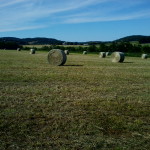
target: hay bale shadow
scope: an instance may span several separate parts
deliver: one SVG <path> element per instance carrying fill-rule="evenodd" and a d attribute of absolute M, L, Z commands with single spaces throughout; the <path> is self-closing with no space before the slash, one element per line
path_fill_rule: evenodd
<path fill-rule="evenodd" d="M 124 63 L 135 63 L 133 62 L 121 62 Z"/>
<path fill-rule="evenodd" d="M 66 66 L 72 66 L 79 67 L 77 66 L 81 67 L 84 65 L 63 65 Z"/>

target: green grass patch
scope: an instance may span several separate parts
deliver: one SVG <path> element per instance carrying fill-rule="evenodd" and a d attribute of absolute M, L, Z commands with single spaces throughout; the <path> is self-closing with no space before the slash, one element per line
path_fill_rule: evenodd
<path fill-rule="evenodd" d="M 50 66 L 47 61 L 47 52 L 43 52 L 37 51 L 36 55 L 32 55 L 27 51 L 5 51 L 1 50 L 0 53 L 0 135 L 0 149 L 31 149 L 76 150 L 80 149 L 91 150 L 96 149 L 127 150 L 131 149 L 142 150 L 147 150 L 150 146 L 150 124 L 149 120 L 150 114 L 150 66 L 150 59 L 144 60 L 138 57 L 126 57 L 125 62 L 123 63 L 112 63 L 110 56 L 106 58 L 99 58 L 97 54 L 87 54 L 87 55 L 72 53 L 68 56 L 66 64 L 63 66 Z"/>

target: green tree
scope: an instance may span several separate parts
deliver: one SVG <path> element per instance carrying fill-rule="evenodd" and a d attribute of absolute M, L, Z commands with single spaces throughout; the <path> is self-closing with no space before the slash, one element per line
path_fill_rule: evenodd
<path fill-rule="evenodd" d="M 142 46 L 142 53 L 150 53 L 150 46 L 146 45 L 144 46 Z"/>
<path fill-rule="evenodd" d="M 95 45 L 91 45 L 88 47 L 88 51 L 91 52 L 97 52 L 98 50 L 96 46 Z"/>
<path fill-rule="evenodd" d="M 101 43 L 99 47 L 99 51 L 101 52 L 105 52 L 109 51 L 109 47 L 106 45 L 107 44 Z"/>

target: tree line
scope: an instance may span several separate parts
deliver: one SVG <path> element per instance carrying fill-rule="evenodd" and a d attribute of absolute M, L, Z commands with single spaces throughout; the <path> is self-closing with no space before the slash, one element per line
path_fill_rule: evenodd
<path fill-rule="evenodd" d="M 32 47 L 36 50 L 48 51 L 52 49 L 59 49 L 66 50 L 66 49 L 73 52 L 81 52 L 85 51 L 92 52 L 109 52 L 120 51 L 126 53 L 150 53 L 150 47 L 149 45 L 133 44 L 129 42 L 112 42 L 110 43 L 101 43 L 99 44 L 91 43 L 91 45 L 83 46 L 77 46 L 79 45 L 74 46 L 70 46 L 64 45 L 66 46 L 61 45 L 57 45 L 43 46 L 40 48 Z M 20 48 L 24 50 L 28 50 L 32 48 L 30 47 L 24 47 L 20 45 L 15 42 L 0 42 L 0 49 L 15 49 Z"/>
<path fill-rule="evenodd" d="M 0 42 L 0 49 L 6 49 L 10 50 L 20 48 L 21 48 L 23 47 L 15 42 L 2 42 L 4 41 Z"/>
<path fill-rule="evenodd" d="M 44 46 L 40 48 L 32 47 L 37 50 L 48 51 L 52 49 L 56 49 L 67 50 L 74 52 L 81 52 L 85 51 L 92 52 L 109 52 L 120 51 L 126 53 L 150 53 L 150 47 L 149 45 L 133 44 L 129 43 L 131 42 L 114 42 L 110 43 L 102 43 L 97 45 L 93 44 L 86 46 L 77 46 L 79 45 L 74 46 L 70 46 L 64 45 L 66 46 L 60 45 L 56 45 Z M 22 48 L 25 50 L 29 50 L 31 48 L 27 47 Z"/>

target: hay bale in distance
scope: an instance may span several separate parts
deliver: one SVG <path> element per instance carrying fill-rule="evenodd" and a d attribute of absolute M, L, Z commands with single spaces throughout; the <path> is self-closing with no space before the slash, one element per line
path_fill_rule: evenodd
<path fill-rule="evenodd" d="M 141 58 L 143 59 L 147 59 L 148 57 L 148 55 L 146 54 L 142 54 Z"/>
<path fill-rule="evenodd" d="M 66 55 L 69 55 L 69 50 L 66 50 L 64 51 Z"/>
<path fill-rule="evenodd" d="M 100 52 L 99 55 L 100 58 L 105 58 L 106 57 L 106 53 L 104 52 Z"/>
<path fill-rule="evenodd" d="M 123 62 L 125 58 L 125 54 L 122 52 L 113 52 L 112 55 L 112 62 Z"/>
<path fill-rule="evenodd" d="M 35 54 L 35 49 L 30 49 L 30 54 Z"/>
<path fill-rule="evenodd" d="M 87 54 L 87 51 L 83 51 L 83 54 Z"/>
<path fill-rule="evenodd" d="M 21 51 L 21 49 L 19 48 L 17 48 L 17 51 Z"/>
<path fill-rule="evenodd" d="M 110 52 L 106 52 L 106 56 L 109 56 L 110 54 Z"/>
<path fill-rule="evenodd" d="M 49 51 L 48 55 L 47 59 L 48 58 L 49 65 L 50 64 L 56 66 L 60 66 L 65 64 L 67 59 L 67 57 L 64 51 L 59 49 L 53 49 Z"/>

